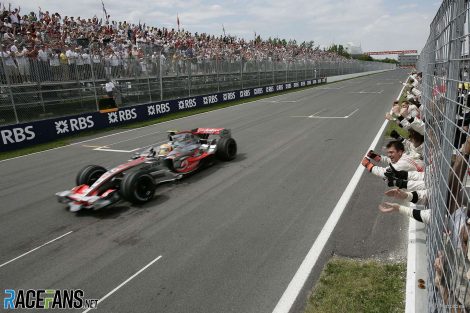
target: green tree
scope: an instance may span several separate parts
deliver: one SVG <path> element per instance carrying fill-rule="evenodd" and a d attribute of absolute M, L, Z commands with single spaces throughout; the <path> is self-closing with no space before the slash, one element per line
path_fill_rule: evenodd
<path fill-rule="evenodd" d="M 339 45 L 333 44 L 325 51 L 336 53 L 341 56 L 348 58 L 352 57 L 351 56 L 342 45 Z"/>
<path fill-rule="evenodd" d="M 371 56 L 366 54 L 362 54 L 362 55 L 355 56 L 352 58 L 358 59 L 356 60 L 367 61 L 374 61 L 374 60 Z"/>

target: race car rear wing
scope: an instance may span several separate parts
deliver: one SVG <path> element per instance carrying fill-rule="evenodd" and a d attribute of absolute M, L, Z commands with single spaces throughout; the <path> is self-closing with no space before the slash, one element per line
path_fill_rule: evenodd
<path fill-rule="evenodd" d="M 198 129 L 193 129 L 191 132 L 196 135 L 218 135 L 221 137 L 231 137 L 231 133 L 230 129 L 222 128 L 196 128 Z"/>
<path fill-rule="evenodd" d="M 222 128 L 194 128 L 196 129 L 180 131 L 172 130 L 167 131 L 169 141 L 172 141 L 172 136 L 176 134 L 186 133 L 190 133 L 199 137 L 200 138 L 204 139 L 208 139 L 210 135 L 217 135 L 221 138 L 227 137 L 230 138 L 231 136 L 231 131 L 230 129 Z"/>

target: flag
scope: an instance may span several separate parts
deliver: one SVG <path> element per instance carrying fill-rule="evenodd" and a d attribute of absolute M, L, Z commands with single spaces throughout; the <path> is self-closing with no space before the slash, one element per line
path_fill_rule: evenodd
<path fill-rule="evenodd" d="M 177 12 L 177 24 L 178 32 L 180 29 L 180 22 L 179 17 Z"/>
<path fill-rule="evenodd" d="M 102 8 L 106 18 L 107 21 L 108 19 L 109 18 L 106 10 L 105 7 L 103 0 L 101 0 L 102 4 Z"/>

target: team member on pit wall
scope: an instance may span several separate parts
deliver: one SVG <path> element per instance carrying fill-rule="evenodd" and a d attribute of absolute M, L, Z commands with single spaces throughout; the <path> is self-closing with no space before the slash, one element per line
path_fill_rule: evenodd
<path fill-rule="evenodd" d="M 423 152 L 424 142 L 424 124 L 420 121 L 416 120 L 410 125 L 412 126 L 408 129 L 409 139 L 404 138 L 400 136 L 396 130 L 392 130 L 390 136 L 396 140 L 404 143 L 405 149 L 405 153 L 416 159 L 421 166 Z"/>
<path fill-rule="evenodd" d="M 412 172 L 402 171 L 397 171 L 391 163 L 384 174 L 387 179 L 389 188 L 395 186 L 401 189 L 407 189 L 408 191 L 412 191 L 425 190 L 426 188 L 424 180 L 424 172 L 410 171 Z"/>
<path fill-rule="evenodd" d="M 402 142 L 398 141 L 391 141 L 386 145 L 387 151 L 387 156 L 383 156 L 376 153 L 372 150 L 369 151 L 366 158 L 365 156 L 361 163 L 368 170 L 373 174 L 382 178 L 386 178 L 385 173 L 389 167 L 383 167 L 377 166 L 371 162 L 371 158 L 372 159 L 377 162 L 380 162 L 386 164 L 393 164 L 394 168 L 398 171 L 415 171 L 422 172 L 424 169 L 421 164 L 411 157 L 405 154 L 405 148 Z"/>

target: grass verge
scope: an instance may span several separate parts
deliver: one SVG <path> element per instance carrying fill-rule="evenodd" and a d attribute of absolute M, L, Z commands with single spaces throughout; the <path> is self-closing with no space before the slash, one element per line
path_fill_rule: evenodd
<path fill-rule="evenodd" d="M 406 272 L 406 263 L 395 263 L 393 264 L 372 260 L 365 261 L 334 257 L 326 265 L 317 284 L 308 300 L 305 313 L 338 313 L 336 312 L 363 313 L 404 312 L 405 307 L 404 302 L 404 295 Z"/>
<path fill-rule="evenodd" d="M 391 130 L 395 130 L 404 138 L 408 138 L 408 132 L 404 129 L 398 126 L 397 123 L 391 122 L 393 123 L 388 123 L 388 126 L 385 132 L 385 136 L 390 136 L 390 133 L 393 131 Z M 405 87 L 402 92 L 398 101 L 401 103 L 402 102 L 406 100 L 407 95 L 407 91 L 409 91 L 409 87 Z"/>
<path fill-rule="evenodd" d="M 405 312 L 405 302 L 406 262 L 392 263 L 375 260 L 362 260 L 334 257 L 325 265 L 319 280 L 309 296 L 304 313 L 335 313 L 339 312 L 360 313 Z M 395 130 L 403 137 L 408 138 L 408 132 L 394 123 L 389 123 L 384 136 L 389 136 L 391 131 Z M 400 103 L 406 99 L 406 87 L 399 98 Z"/>

